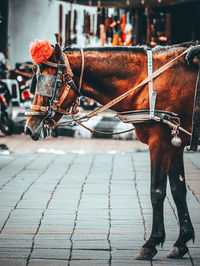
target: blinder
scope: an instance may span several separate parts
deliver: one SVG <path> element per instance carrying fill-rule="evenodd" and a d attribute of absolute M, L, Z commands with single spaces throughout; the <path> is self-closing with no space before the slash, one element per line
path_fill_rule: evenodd
<path fill-rule="evenodd" d="M 34 95 L 35 94 L 37 79 L 36 74 L 34 74 L 31 81 L 30 88 L 30 93 Z"/>
<path fill-rule="evenodd" d="M 52 75 L 43 75 L 41 74 L 37 75 L 35 74 L 32 78 L 31 84 L 30 86 L 30 90 L 31 94 L 35 95 L 35 91 L 36 93 L 42 96 L 52 97 L 53 93 L 53 89 L 55 85 L 56 80 L 56 76 Z"/>
<path fill-rule="evenodd" d="M 53 89 L 55 85 L 56 79 L 57 77 L 53 75 L 45 75 L 39 74 L 41 75 L 37 75 L 37 80 L 36 93 L 42 96 L 52 97 L 53 95 Z"/>

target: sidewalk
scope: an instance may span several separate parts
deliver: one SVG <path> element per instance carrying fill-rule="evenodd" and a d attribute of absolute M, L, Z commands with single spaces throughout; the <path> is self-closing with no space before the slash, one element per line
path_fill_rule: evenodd
<path fill-rule="evenodd" d="M 186 153 L 185 157 L 188 191 L 187 197 L 191 216 L 196 233 L 195 243 L 189 243 L 189 254 L 183 260 L 167 260 L 166 255 L 172 247 L 178 235 L 178 223 L 174 205 L 169 189 L 165 203 L 165 218 L 166 240 L 162 249 L 158 247 L 158 253 L 152 262 L 134 260 L 135 255 L 149 235 L 151 228 L 151 208 L 149 190 L 150 186 L 149 169 L 149 155 L 147 151 L 109 154 L 105 153 L 87 153 L 82 155 L 74 153 L 69 153 L 61 155 L 36 153 L 0 155 L 0 266 L 15 265 L 15 266 L 28 265 L 34 266 L 91 265 L 182 265 L 200 265 L 200 223 L 199 219 L 200 207 L 200 153 Z"/>

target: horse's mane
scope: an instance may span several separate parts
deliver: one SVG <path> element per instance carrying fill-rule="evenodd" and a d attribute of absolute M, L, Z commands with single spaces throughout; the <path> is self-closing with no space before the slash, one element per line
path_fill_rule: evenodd
<path fill-rule="evenodd" d="M 140 46 L 120 46 L 112 47 L 108 46 L 100 47 L 87 47 L 83 49 L 84 51 L 93 52 L 119 52 L 138 53 L 146 53 L 149 48 L 148 46 L 144 45 Z M 167 51 L 173 49 L 181 49 L 189 47 L 196 44 L 196 42 L 192 41 L 190 42 L 186 42 L 179 44 L 163 46 L 157 46 L 153 48 L 152 47 L 152 52 L 160 52 Z M 80 51 L 80 48 L 73 47 L 75 48 L 70 47 L 66 47 L 65 49 L 64 47 L 64 52 L 67 51 Z"/>

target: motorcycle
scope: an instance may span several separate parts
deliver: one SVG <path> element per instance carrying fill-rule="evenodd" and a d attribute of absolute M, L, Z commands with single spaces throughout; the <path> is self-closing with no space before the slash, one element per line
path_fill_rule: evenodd
<path fill-rule="evenodd" d="M 7 80 L 8 71 L 6 65 L 1 62 L 0 65 L 0 129 L 4 135 L 11 135 L 14 131 L 14 123 L 12 119 L 12 98 L 11 93 L 5 81 Z"/>
<path fill-rule="evenodd" d="M 18 86 L 19 100 L 19 106 L 23 107 L 29 104 L 32 100 L 32 98 L 28 87 L 31 80 L 33 74 L 32 69 L 33 64 L 29 62 L 24 62 L 26 63 L 18 63 L 16 64 L 16 68 L 11 70 L 10 73 L 10 79 L 13 81 L 17 82 Z M 17 93 L 13 93 L 14 95 Z"/>
<path fill-rule="evenodd" d="M 12 135 L 14 131 L 14 123 L 12 119 L 12 103 L 11 98 L 12 98 L 9 90 L 7 86 L 4 82 L 0 81 L 0 129 L 4 135 Z"/>

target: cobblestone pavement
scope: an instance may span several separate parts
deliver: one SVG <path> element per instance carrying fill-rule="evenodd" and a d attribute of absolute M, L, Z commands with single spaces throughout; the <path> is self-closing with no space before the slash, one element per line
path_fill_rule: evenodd
<path fill-rule="evenodd" d="M 200 223 L 199 219 L 200 207 L 200 154 L 187 153 L 185 159 L 188 189 L 187 198 L 192 220 L 196 233 L 195 243 L 189 243 L 189 253 L 183 260 L 171 260 L 166 258 L 166 254 L 170 251 L 178 235 L 178 224 L 176 212 L 169 189 L 165 204 L 165 216 L 166 240 L 163 248 L 158 248 L 159 252 L 152 262 L 134 260 L 135 255 L 149 235 L 151 228 L 151 208 L 149 192 L 150 183 L 149 172 L 149 155 L 147 151 L 142 152 L 110 153 L 87 153 L 83 154 L 67 153 L 62 155 L 37 153 L 0 155 L 0 266 L 15 265 L 46 266 L 80 265 L 200 265 Z"/>

